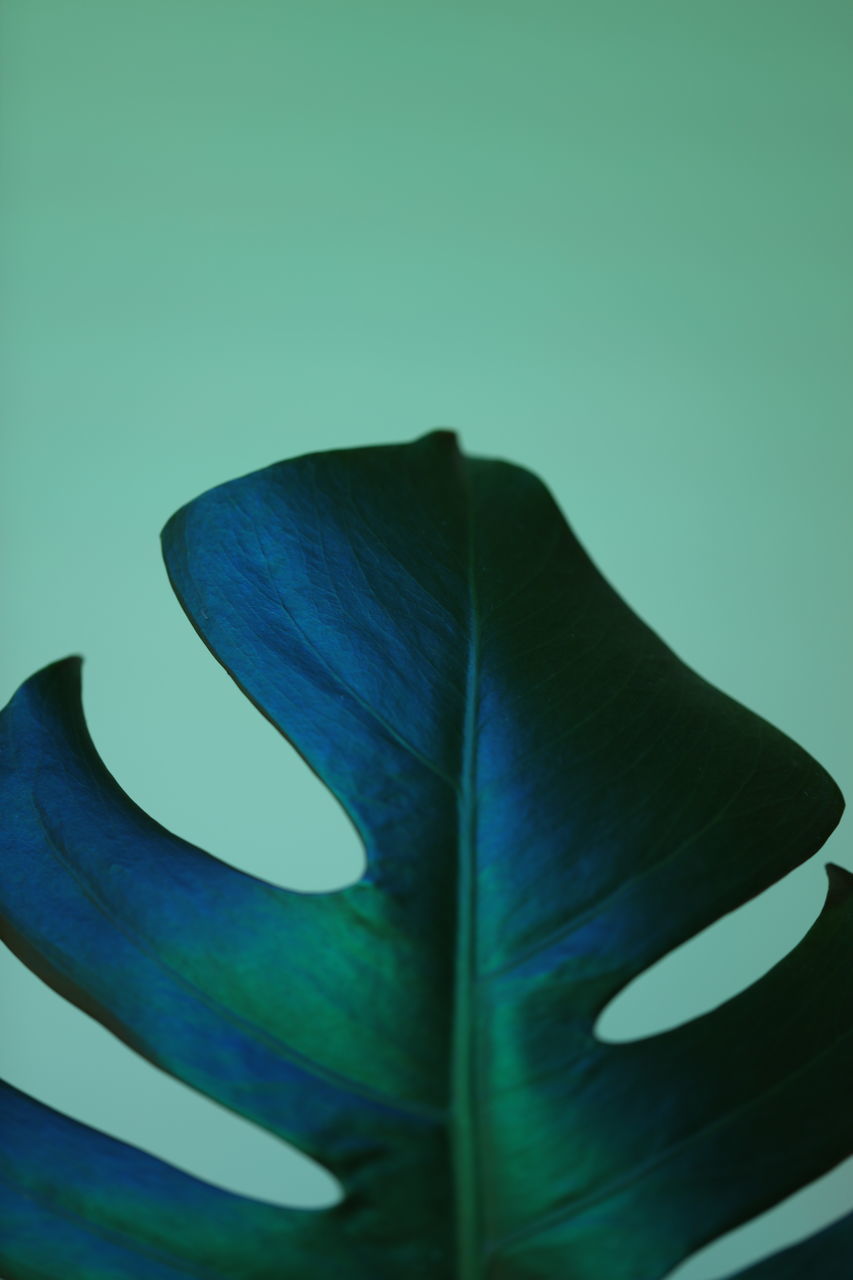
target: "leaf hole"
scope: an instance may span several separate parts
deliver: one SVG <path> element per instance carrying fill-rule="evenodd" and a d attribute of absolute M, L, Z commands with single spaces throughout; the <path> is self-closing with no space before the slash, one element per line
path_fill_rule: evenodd
<path fill-rule="evenodd" d="M 131 798 L 164 827 L 236 868 L 278 886 L 308 892 L 330 892 L 360 880 L 365 871 L 363 843 L 344 809 L 302 758 L 249 701 L 201 643 L 175 603 L 175 625 L 112 642 L 85 663 L 83 696 L 90 732 L 108 769 Z"/>
<path fill-rule="evenodd" d="M 819 914 L 826 895 L 825 857 L 805 864 L 755 898 L 720 919 L 646 969 L 611 1000 L 599 1016 L 594 1034 L 606 1043 L 625 1043 L 650 1037 L 690 1021 L 728 1001 L 760 979 L 797 945 Z"/>
<path fill-rule="evenodd" d="M 733 1274 L 805 1239 L 840 1219 L 853 1209 L 853 1158 L 850 1158 L 769 1210 L 732 1231 L 694 1254 L 669 1275 L 665 1280 L 728 1280 Z"/>

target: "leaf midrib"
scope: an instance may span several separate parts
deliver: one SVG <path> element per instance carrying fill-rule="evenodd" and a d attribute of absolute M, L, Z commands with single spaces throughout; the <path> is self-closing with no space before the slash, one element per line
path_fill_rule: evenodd
<path fill-rule="evenodd" d="M 473 512 L 469 494 L 467 498 L 467 664 L 461 751 L 461 772 L 458 805 L 456 942 L 452 1038 L 451 1084 L 451 1126 L 455 1208 L 457 1280 L 477 1280 L 481 1273 L 482 1241 L 479 1156 L 478 1081 L 475 1003 L 477 995 L 476 816 L 477 715 L 479 672 L 479 625 L 475 578 Z"/>

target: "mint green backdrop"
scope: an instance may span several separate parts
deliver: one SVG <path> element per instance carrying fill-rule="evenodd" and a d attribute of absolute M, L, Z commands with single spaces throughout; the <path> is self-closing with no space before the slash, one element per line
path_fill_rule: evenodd
<path fill-rule="evenodd" d="M 173 601 L 159 558 L 157 532 L 173 509 L 211 485 L 305 450 L 408 439 L 438 425 L 459 428 L 466 449 L 526 463 L 549 482 L 583 542 L 626 599 L 702 674 L 792 734 L 853 794 L 851 543 L 852 7 L 843 0 L 717 0 L 695 3 L 622 0 L 298 0 L 6 0 L 2 7 L 3 524 L 5 537 L 3 699 L 36 667 L 75 650 L 85 654 L 85 705 L 96 742 L 124 789 L 167 826 L 233 863 L 294 887 L 330 888 L 358 875 L 362 853 L 335 803 L 215 665 Z M 46 1101 L 226 1186 L 295 1204 L 327 1203 L 336 1190 L 324 1172 L 156 1071 L 2 955 L 3 1074 Z M 798 940 L 820 908 L 827 855 L 853 869 L 849 821 L 812 863 L 657 966 L 607 1012 L 602 1030 L 615 1038 L 647 1034 L 707 1009 L 752 982 Z M 851 1164 L 686 1265 L 678 1280 L 707 1280 L 798 1237 L 853 1205 Z"/>

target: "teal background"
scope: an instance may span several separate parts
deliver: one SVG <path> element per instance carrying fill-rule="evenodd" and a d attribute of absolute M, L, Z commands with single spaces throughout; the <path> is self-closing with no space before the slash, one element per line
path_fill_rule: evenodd
<path fill-rule="evenodd" d="M 602 572 L 695 669 L 797 738 L 853 796 L 851 331 L 853 190 L 853 10 L 844 0 L 672 2 L 285 0 L 6 0 L 0 9 L 0 113 L 4 569 L 6 622 L 1 698 L 40 665 L 74 651 L 86 655 L 84 701 L 95 740 L 120 784 L 162 823 L 232 863 L 296 888 L 331 888 L 359 875 L 362 852 L 335 802 L 213 662 L 174 602 L 159 557 L 157 533 L 171 512 L 207 487 L 285 457 L 316 449 L 410 439 L 437 425 L 458 428 L 467 451 L 509 457 L 544 476 Z M 328 1203 L 336 1185 L 322 1170 L 147 1065 L 2 954 L 3 1075 L 45 1101 L 228 1187 L 295 1204 Z M 617 1039 L 652 1033 L 711 1007 L 755 980 L 799 939 L 821 907 L 826 856 L 853 869 L 849 819 L 811 863 L 656 966 L 606 1012 L 601 1033 Z M 848 1165 L 684 1266 L 678 1280 L 711 1280 L 853 1208 L 853 1165 Z"/>

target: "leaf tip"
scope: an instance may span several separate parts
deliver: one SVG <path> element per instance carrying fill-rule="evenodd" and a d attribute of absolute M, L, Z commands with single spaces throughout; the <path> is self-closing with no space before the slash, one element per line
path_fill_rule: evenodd
<path fill-rule="evenodd" d="M 454 428 L 446 427 L 435 427 L 416 439 L 415 444 L 428 444 L 438 449 L 445 449 L 453 453 L 461 453 L 459 434 Z"/>
<path fill-rule="evenodd" d="M 84 659 L 82 654 L 71 654 L 47 664 L 36 671 L 20 684 L 11 701 L 15 701 L 30 691 L 46 691 L 54 689 L 79 689 L 82 679 L 81 672 Z"/>
<path fill-rule="evenodd" d="M 31 680 L 43 683 L 53 683 L 63 685 L 79 684 L 84 660 L 83 654 L 74 653 L 47 664 L 34 673 Z"/>
<path fill-rule="evenodd" d="M 846 901 L 853 893 L 853 874 L 847 869 L 833 862 L 829 862 L 825 864 L 828 881 L 828 886 L 825 907 L 830 908 L 837 906 Z"/>

